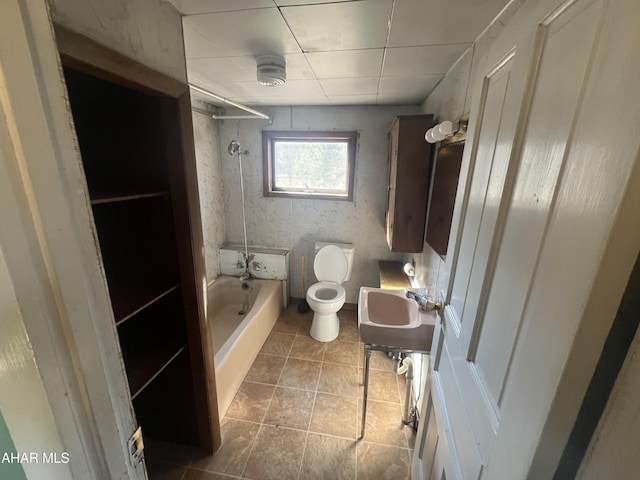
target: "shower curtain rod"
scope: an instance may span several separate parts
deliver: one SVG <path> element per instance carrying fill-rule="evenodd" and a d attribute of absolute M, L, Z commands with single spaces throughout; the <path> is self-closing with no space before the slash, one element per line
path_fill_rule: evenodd
<path fill-rule="evenodd" d="M 232 101 L 202 88 L 189 83 L 189 87 L 194 90 L 222 102 L 245 111 L 252 115 L 228 116 L 221 116 L 213 114 L 209 114 L 213 119 L 252 119 L 257 118 L 271 121 L 271 117 L 258 111 L 244 105 Z M 199 113 L 204 113 L 204 112 L 193 109 Z"/>

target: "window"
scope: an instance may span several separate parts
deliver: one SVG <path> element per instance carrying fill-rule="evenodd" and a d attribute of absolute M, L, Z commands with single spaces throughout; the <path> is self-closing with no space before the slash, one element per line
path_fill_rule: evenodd
<path fill-rule="evenodd" d="M 357 132 L 303 132 L 263 131 L 264 183 L 264 195 L 269 196 L 341 200 L 353 200 L 353 193 Z"/>

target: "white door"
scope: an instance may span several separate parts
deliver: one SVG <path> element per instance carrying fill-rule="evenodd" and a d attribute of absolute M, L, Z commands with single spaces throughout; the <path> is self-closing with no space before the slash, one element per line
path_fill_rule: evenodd
<path fill-rule="evenodd" d="M 638 249 L 638 219 L 634 219 L 631 192 L 640 188 L 635 172 L 640 138 L 637 131 L 640 118 L 640 57 L 634 50 L 640 43 L 640 1 L 575 0 L 561 3 L 550 1 L 527 2 L 491 46 L 484 75 L 477 79 L 462 176 L 468 168 L 469 182 L 460 186 L 454 217 L 460 220 L 452 232 L 447 260 L 450 282 L 433 346 L 433 402 L 446 458 L 441 460 L 446 478 L 491 479 L 551 478 L 579 406 L 579 402 L 616 309 Z M 580 343 L 596 312 L 588 308 L 597 298 L 608 305 L 598 312 L 601 327 L 590 336 L 591 344 Z M 576 348 L 590 349 L 595 353 L 584 366 L 567 363 Z M 563 382 L 568 382 L 566 368 L 574 368 L 576 388 L 564 395 Z M 561 411 L 565 414 L 558 426 L 547 425 L 547 419 Z M 594 286 L 608 282 L 612 287 L 606 295 Z M 623 284 L 612 278 L 623 275 Z M 609 261 L 618 262 L 613 270 Z"/>

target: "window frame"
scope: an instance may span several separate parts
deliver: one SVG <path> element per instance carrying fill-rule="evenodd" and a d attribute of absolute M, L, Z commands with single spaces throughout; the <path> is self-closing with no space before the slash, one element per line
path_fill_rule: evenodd
<path fill-rule="evenodd" d="M 356 154 L 358 141 L 358 132 L 354 131 L 283 131 L 263 130 L 262 134 L 263 146 L 263 189 L 265 197 L 272 197 L 344 201 L 353 202 L 354 195 Z M 275 188 L 273 181 L 273 157 L 274 143 L 278 141 L 306 141 L 310 142 L 323 141 L 346 141 L 347 145 L 348 164 L 347 175 L 347 195 L 342 195 L 326 193 L 310 193 L 302 191 L 282 190 Z"/>

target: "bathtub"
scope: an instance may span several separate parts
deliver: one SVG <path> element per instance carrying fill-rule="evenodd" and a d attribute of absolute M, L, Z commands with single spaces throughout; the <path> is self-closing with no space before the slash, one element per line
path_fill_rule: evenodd
<path fill-rule="evenodd" d="M 283 307 L 283 292 L 282 281 L 276 280 L 250 279 L 242 282 L 236 277 L 222 275 L 209 285 L 207 311 L 212 338 L 219 416 L 223 418 L 245 377 L 281 312 Z M 247 293 L 250 307 L 244 314 L 239 314 L 243 307 Z"/>

